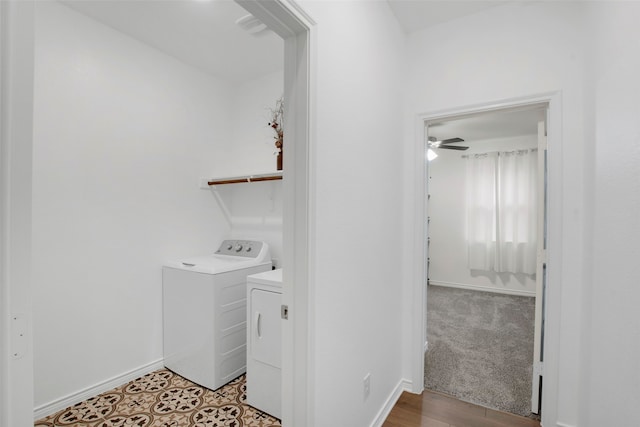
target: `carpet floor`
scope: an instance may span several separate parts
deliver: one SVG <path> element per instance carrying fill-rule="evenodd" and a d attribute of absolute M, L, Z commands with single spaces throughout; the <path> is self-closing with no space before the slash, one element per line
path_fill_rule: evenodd
<path fill-rule="evenodd" d="M 435 286 L 427 286 L 427 332 L 428 350 L 425 356 L 425 388 L 445 393 L 467 402 L 523 416 L 531 416 L 531 392 L 535 304 L 534 298 Z"/>
<path fill-rule="evenodd" d="M 213 391 L 195 384 L 164 368 L 132 381 L 125 385 L 82 402 L 36 422 L 34 427 L 54 427 L 65 426 L 88 427 L 183 427 L 188 426 L 201 427 L 212 426 L 247 427 L 280 427 L 280 421 L 246 404 L 246 384 L 244 375 Z"/>

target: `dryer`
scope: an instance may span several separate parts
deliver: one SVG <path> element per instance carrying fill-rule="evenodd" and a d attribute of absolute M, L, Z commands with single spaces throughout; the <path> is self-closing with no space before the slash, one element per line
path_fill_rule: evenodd
<path fill-rule="evenodd" d="M 249 332 L 247 352 L 247 376 L 246 385 L 247 403 L 277 418 L 281 418 L 281 359 L 282 334 L 281 311 L 282 285 L 282 269 L 252 275 L 247 277 L 248 300 L 247 311 L 247 317 L 249 324 Z"/>
<path fill-rule="evenodd" d="M 198 384 L 214 390 L 246 372 L 246 332 L 247 328 L 246 307 L 246 277 L 250 275 L 271 270 L 272 264 L 268 245 L 264 242 L 245 240 L 225 240 L 214 254 L 186 259 L 165 264 L 162 274 L 163 296 L 163 350 L 165 367 Z"/>

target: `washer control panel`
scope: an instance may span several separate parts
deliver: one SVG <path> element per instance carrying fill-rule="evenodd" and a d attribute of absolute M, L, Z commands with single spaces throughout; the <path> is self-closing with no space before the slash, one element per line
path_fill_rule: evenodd
<path fill-rule="evenodd" d="M 264 242 L 245 240 L 224 240 L 218 250 L 214 253 L 220 255 L 240 256 L 250 258 L 256 258 L 260 253 Z"/>

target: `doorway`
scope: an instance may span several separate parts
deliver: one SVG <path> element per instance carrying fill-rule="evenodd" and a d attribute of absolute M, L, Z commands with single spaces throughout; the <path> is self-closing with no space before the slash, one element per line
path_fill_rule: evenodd
<path fill-rule="evenodd" d="M 27 425 L 33 421 L 33 349 L 30 325 L 33 315 L 29 266 L 32 255 L 30 243 L 30 222 L 33 211 L 30 194 L 32 189 L 31 182 L 32 117 L 34 25 L 33 2 L 3 4 L 0 8 L 2 40 L 8 41 L 2 50 L 2 62 L 0 72 L 3 78 L 3 113 L 0 118 L 3 129 L 11 130 L 2 134 L 0 141 L 7 172 L 2 179 L 2 234 L 14 236 L 2 244 L 2 268 L 12 274 L 0 280 L 0 294 L 12 297 L 3 299 L 2 313 L 17 315 L 25 329 L 15 329 L 11 335 L 9 321 L 3 320 L 0 336 L 4 346 L 15 348 L 17 344 L 25 352 L 14 357 L 0 357 L 3 384 L 0 393 L 0 423 L 4 425 Z M 288 152 L 291 167 L 287 173 L 288 181 L 284 186 L 285 202 L 284 215 L 289 218 L 284 233 L 285 249 L 282 262 L 290 268 L 284 279 L 285 301 L 297 303 L 295 331 L 291 320 L 285 328 L 285 340 L 290 347 L 287 358 L 292 361 L 294 352 L 302 359 L 285 372 L 284 392 L 291 398 L 285 400 L 283 420 L 284 425 L 299 424 L 292 419 L 305 420 L 307 412 L 306 385 L 308 380 L 306 352 L 297 349 L 306 349 L 307 335 L 307 239 L 308 209 L 306 204 L 294 202 L 308 199 L 308 149 L 310 133 L 309 95 L 310 77 L 310 34 L 313 22 L 301 11 L 288 4 L 273 2 L 266 3 L 255 0 L 238 0 L 242 5 L 285 40 L 285 98 L 289 100 L 285 115 L 292 143 Z M 294 294 L 291 283 L 296 280 L 296 290 Z"/>
<path fill-rule="evenodd" d="M 425 227 L 426 279 L 424 288 L 426 317 L 425 342 L 425 387 L 491 408 L 526 416 L 540 411 L 542 321 L 546 203 L 546 138 L 547 104 L 543 103 L 425 120 Z"/>

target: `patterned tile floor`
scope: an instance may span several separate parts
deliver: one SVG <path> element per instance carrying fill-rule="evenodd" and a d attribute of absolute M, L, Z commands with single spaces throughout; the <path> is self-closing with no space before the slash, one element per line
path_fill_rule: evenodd
<path fill-rule="evenodd" d="M 244 375 L 214 391 L 197 385 L 168 370 L 163 369 L 153 372 L 113 390 L 89 399 L 36 422 L 34 427 L 52 427 L 67 426 L 90 427 L 181 427 L 185 426 L 204 427 L 273 427 L 281 425 L 279 420 L 246 404 L 246 385 Z"/>

